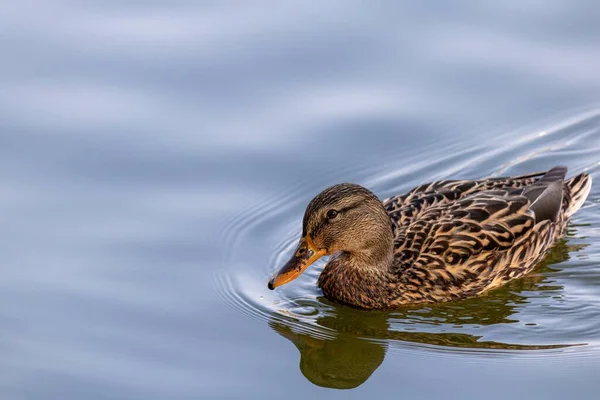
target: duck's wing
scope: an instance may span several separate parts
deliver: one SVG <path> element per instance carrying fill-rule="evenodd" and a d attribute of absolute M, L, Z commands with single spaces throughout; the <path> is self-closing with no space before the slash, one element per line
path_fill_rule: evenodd
<path fill-rule="evenodd" d="M 457 264 L 483 251 L 501 250 L 511 247 L 518 237 L 528 232 L 535 224 L 535 216 L 529 210 L 530 200 L 520 195 L 509 195 L 507 191 L 487 191 L 475 194 L 461 200 L 428 208 L 410 223 L 403 234 L 398 236 L 395 241 L 395 252 L 398 257 L 411 263 L 429 260 L 431 265 Z"/>
<path fill-rule="evenodd" d="M 416 279 L 415 288 L 418 282 L 437 282 L 438 288 L 430 287 L 432 294 L 435 290 L 463 295 L 468 291 L 480 290 L 496 284 L 498 279 L 509 279 L 525 273 L 543 256 L 560 228 L 564 215 L 560 213 L 563 194 L 563 180 L 566 169 L 559 171 L 553 169 L 535 183 L 521 188 L 509 188 L 480 191 L 457 200 L 441 202 L 422 211 L 396 239 L 395 246 L 398 274 L 403 274 L 410 279 Z"/>
<path fill-rule="evenodd" d="M 419 214 L 429 208 L 457 200 L 476 193 L 498 189 L 519 189 L 533 184 L 547 173 L 542 172 L 533 174 L 511 177 L 492 178 L 480 180 L 445 180 L 437 181 L 418 186 L 414 188 L 406 194 L 391 197 L 384 200 L 383 204 L 393 221 L 394 229 L 410 224 Z"/>
<path fill-rule="evenodd" d="M 531 174 L 509 177 L 490 178 L 478 180 L 444 180 L 436 181 L 417 186 L 405 194 L 395 196 L 388 198 L 383 201 L 389 212 L 408 206 L 415 201 L 436 193 L 456 192 L 462 195 L 467 195 L 480 191 L 504 188 L 519 188 L 530 185 L 548 172 L 539 172 Z"/>

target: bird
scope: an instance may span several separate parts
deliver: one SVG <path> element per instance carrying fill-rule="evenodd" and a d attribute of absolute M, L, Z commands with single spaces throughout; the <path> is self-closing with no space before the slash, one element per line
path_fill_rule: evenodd
<path fill-rule="evenodd" d="M 331 256 L 318 278 L 318 285 L 325 297 L 334 302 L 365 310 L 386 310 L 413 304 L 447 302 L 478 296 L 532 271 L 550 250 L 555 242 L 564 236 L 568 220 L 584 203 L 591 189 L 592 179 L 588 173 L 582 173 L 566 180 L 567 166 L 554 166 L 549 171 L 518 176 L 489 178 L 477 180 L 442 180 L 418 186 L 403 195 L 393 196 L 382 201 L 372 192 L 359 184 L 343 183 L 326 188 L 309 202 L 303 217 L 301 239 L 290 260 L 279 269 L 268 282 L 268 288 L 272 290 L 297 278 L 308 267 L 323 256 Z"/>

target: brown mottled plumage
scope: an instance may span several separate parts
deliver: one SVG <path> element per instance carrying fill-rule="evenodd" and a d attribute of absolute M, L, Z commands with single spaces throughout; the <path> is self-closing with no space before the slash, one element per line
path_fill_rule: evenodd
<path fill-rule="evenodd" d="M 526 274 L 545 256 L 555 241 L 563 235 L 568 218 L 581 207 L 591 189 L 591 176 L 582 173 L 564 182 L 567 168 L 558 166 L 547 172 L 523 176 L 480 180 L 456 180 L 440 181 L 420 186 L 403 195 L 381 201 L 367 189 L 355 184 L 340 184 L 324 190 L 309 203 L 303 219 L 303 236 L 294 257 L 268 282 L 271 289 L 295 279 L 308 266 L 323 255 L 334 255 L 319 276 L 318 284 L 326 297 L 338 302 L 365 309 L 387 309 L 410 303 L 441 302 L 475 296 Z"/>

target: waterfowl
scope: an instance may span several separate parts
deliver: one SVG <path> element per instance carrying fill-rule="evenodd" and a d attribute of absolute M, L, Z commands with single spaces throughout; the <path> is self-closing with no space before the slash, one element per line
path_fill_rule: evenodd
<path fill-rule="evenodd" d="M 380 201 L 376 195 L 360 185 L 345 183 L 327 188 L 310 201 L 304 214 L 301 239 L 292 257 L 269 281 L 268 288 L 273 289 L 297 278 L 307 267 L 326 254 L 332 256 L 319 276 L 318 285 L 326 297 L 336 302 L 364 309 L 389 309 L 408 304 L 443 302 L 476 296 L 529 273 L 564 233 L 568 220 L 583 204 L 591 189 L 592 177 L 584 173 L 565 180 L 567 167 L 557 166 L 544 173 L 478 180 L 444 180 L 418 186 L 407 193 Z"/>

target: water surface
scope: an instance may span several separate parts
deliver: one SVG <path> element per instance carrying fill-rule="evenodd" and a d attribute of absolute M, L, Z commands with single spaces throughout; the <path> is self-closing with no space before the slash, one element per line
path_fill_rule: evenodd
<path fill-rule="evenodd" d="M 595 1 L 505 2 L 501 5 L 392 2 L 366 3 L 247 2 L 119 1 L 15 1 L 0 5 L 0 158 L 2 226 L 0 300 L 0 396 L 7 399 L 318 398 L 493 398 L 595 399 L 599 393 L 600 347 L 600 94 L 599 11 Z M 391 312 L 366 312 L 336 305 L 323 298 L 315 283 L 324 261 L 309 269 L 301 278 L 271 293 L 266 286 L 269 275 L 289 256 L 299 236 L 304 206 L 324 187 L 346 181 L 361 183 L 384 199 L 430 180 L 520 174 L 544 170 L 558 164 L 568 164 L 571 174 L 589 171 L 596 181 L 586 205 L 573 217 L 567 236 L 532 274 L 479 298 L 438 305 L 414 306 Z"/>

